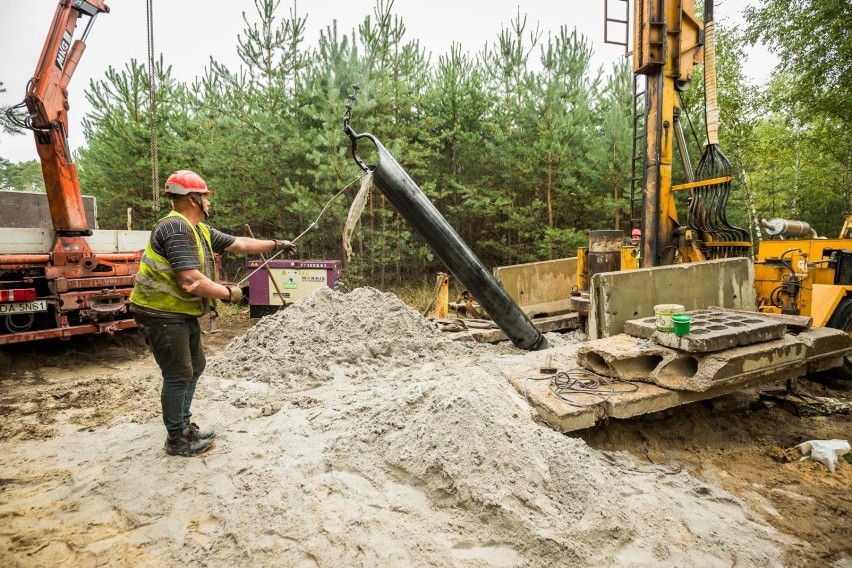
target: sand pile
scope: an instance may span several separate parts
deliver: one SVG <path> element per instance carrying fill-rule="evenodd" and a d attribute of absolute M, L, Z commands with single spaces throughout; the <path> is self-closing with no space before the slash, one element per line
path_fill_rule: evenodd
<path fill-rule="evenodd" d="M 526 402 L 509 386 L 501 370 L 528 355 L 505 343 L 498 347 L 451 341 L 394 296 L 364 287 L 346 295 L 325 290 L 262 321 L 209 365 L 211 397 L 255 412 L 256 419 L 266 421 L 261 440 L 268 466 L 249 475 L 264 487 L 256 515 L 246 518 L 242 535 L 256 534 L 261 518 L 296 549 L 274 547 L 288 563 L 299 558 L 296 550 L 323 565 L 490 566 L 636 565 L 648 564 L 687 565 L 772 564 L 778 560 L 774 536 L 732 497 L 685 474 L 662 468 L 636 465 L 627 455 L 603 455 L 576 438 L 566 437 L 533 422 Z M 247 537 L 238 549 L 253 549 L 252 539 Z"/>
<path fill-rule="evenodd" d="M 393 295 L 366 286 L 343 295 L 323 288 L 302 301 L 263 319 L 243 336 L 235 339 L 224 354 L 210 361 L 206 372 L 226 378 L 236 377 L 272 384 L 278 389 L 317 387 L 342 373 L 356 380 L 401 365 L 408 366 L 419 362 L 443 360 L 447 355 L 469 354 L 471 349 L 442 335 L 434 325 Z"/>
<path fill-rule="evenodd" d="M 670 468 L 640 464 L 626 454 L 605 454 L 589 448 L 581 439 L 559 434 L 534 422 L 527 402 L 507 383 L 506 372 L 536 366 L 546 354 L 521 352 L 508 343 L 492 346 L 451 341 L 395 297 L 366 287 L 345 295 L 325 290 L 262 321 L 211 362 L 195 393 L 194 420 L 217 429 L 216 449 L 199 459 L 167 457 L 162 448 L 164 432 L 160 419 L 92 429 L 63 428 L 61 435 L 41 441 L 37 453 L 20 444 L 5 456 L 2 478 L 44 480 L 18 490 L 15 503 L 0 509 L 9 539 L 28 552 L 21 566 L 198 566 L 394 567 L 725 566 L 780 566 L 779 537 L 730 494 Z M 548 334 L 552 352 L 565 361 L 579 346 L 573 339 Z M 160 381 L 152 369 L 147 404 L 155 405 Z"/>

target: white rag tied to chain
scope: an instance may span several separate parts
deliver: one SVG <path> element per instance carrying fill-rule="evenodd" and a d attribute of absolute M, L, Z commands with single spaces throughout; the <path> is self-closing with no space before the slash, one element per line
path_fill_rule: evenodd
<path fill-rule="evenodd" d="M 361 179 L 361 183 L 360 188 L 351 205 L 343 231 L 342 242 L 346 256 L 347 262 L 351 261 L 352 252 L 351 241 L 352 234 L 361 216 L 367 201 L 372 183 L 373 172 L 369 170 Z"/>

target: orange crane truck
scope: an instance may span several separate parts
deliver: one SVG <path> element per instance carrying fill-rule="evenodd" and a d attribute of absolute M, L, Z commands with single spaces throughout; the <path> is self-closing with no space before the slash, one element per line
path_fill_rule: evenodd
<path fill-rule="evenodd" d="M 51 228 L 8 226 L 0 227 L 0 345 L 90 334 L 110 333 L 136 325 L 126 309 L 148 231 L 99 231 L 95 220 L 87 220 L 76 167 L 72 160 L 68 139 L 68 86 L 86 46 L 85 41 L 98 15 L 110 12 L 103 0 L 60 0 L 33 76 L 27 86 L 25 100 L 15 109 L 26 108 L 27 117 L 18 124 L 33 131 L 45 183 Z M 88 21 L 79 39 L 73 37 L 81 20 Z"/>

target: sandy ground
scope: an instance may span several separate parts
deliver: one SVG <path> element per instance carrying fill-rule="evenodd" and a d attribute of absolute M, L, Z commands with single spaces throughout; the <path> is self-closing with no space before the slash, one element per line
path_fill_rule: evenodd
<path fill-rule="evenodd" d="M 460 344 L 429 330 L 422 319 L 391 296 L 364 288 L 347 295 L 327 293 L 253 325 L 244 313 L 232 313 L 218 321 L 221 331 L 204 337 L 210 363 L 196 393 L 195 419 L 218 430 L 216 448 L 201 458 L 169 458 L 162 449 L 164 434 L 159 412 L 159 371 L 136 332 L 0 351 L 0 566 L 168 566 L 172 565 L 343 566 L 852 566 L 852 465 L 841 461 L 833 475 L 821 463 L 779 460 L 783 450 L 808 439 L 852 439 L 852 416 L 799 418 L 779 408 L 759 404 L 753 391 L 681 408 L 662 416 L 621 422 L 566 436 L 536 423 L 526 403 L 505 381 L 506 371 L 529 364 L 533 356 L 510 347 Z M 803 380 L 801 387 L 815 394 L 848 399 L 851 391 Z M 549 337 L 557 350 L 577 349 L 572 340 Z"/>

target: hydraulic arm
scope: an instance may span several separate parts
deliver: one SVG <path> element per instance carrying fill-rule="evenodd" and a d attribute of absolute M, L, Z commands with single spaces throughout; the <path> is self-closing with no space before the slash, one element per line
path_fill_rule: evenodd
<path fill-rule="evenodd" d="M 0 345 L 52 338 L 67 338 L 75 335 L 107 333 L 134 327 L 134 320 L 127 315 L 128 300 L 144 246 L 135 240 L 137 231 L 106 231 L 98 229 L 95 219 L 87 220 L 76 165 L 72 162 L 68 138 L 68 87 L 86 46 L 85 42 L 97 16 L 110 10 L 102 0 L 57 0 L 57 7 L 33 75 L 27 85 L 25 99 L 17 108 L 26 107 L 27 113 L 20 126 L 32 130 L 41 163 L 54 240 L 49 250 L 32 250 L 32 243 L 22 236 L 32 239 L 33 231 L 43 231 L 41 227 L 0 227 L 2 251 L 0 257 L 0 316 Z M 82 33 L 77 29 L 80 22 L 85 23 Z"/>
<path fill-rule="evenodd" d="M 642 265 L 647 267 L 672 263 L 676 254 L 676 232 L 679 225 L 672 190 L 673 143 L 676 137 L 677 92 L 688 88 L 692 79 L 694 65 L 703 62 L 703 24 L 695 18 L 695 0 L 635 0 L 633 73 L 645 75 L 647 83 L 646 91 L 643 211 L 642 222 Z"/>
<path fill-rule="evenodd" d="M 29 114 L 27 126 L 33 129 L 38 153 L 40 157 L 53 226 L 58 238 L 69 236 L 91 235 L 92 231 L 86 221 L 76 166 L 71 160 L 68 138 L 68 93 L 67 88 L 86 46 L 85 41 L 98 13 L 109 12 L 109 8 L 100 0 L 67 0 L 59 3 L 34 74 L 27 88 L 25 103 Z M 74 40 L 73 36 L 81 18 L 89 18 L 81 39 Z"/>

